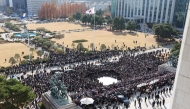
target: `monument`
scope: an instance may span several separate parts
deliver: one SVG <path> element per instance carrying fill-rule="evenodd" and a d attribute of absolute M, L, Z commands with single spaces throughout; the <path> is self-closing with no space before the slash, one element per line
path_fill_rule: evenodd
<path fill-rule="evenodd" d="M 67 87 L 63 84 L 61 80 L 59 80 L 60 76 L 60 74 L 56 74 L 50 77 L 52 78 L 49 81 L 49 82 L 51 85 L 51 89 L 47 92 L 42 95 L 42 101 L 43 105 L 47 108 L 45 109 L 77 109 L 77 107 L 72 101 L 70 97 L 68 96 L 67 91 Z"/>

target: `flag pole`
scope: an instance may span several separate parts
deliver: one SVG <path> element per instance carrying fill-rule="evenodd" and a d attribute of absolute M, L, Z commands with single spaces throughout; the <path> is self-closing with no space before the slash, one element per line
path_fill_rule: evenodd
<path fill-rule="evenodd" d="M 94 29 L 93 42 L 93 49 L 95 52 L 95 45 L 94 41 L 95 33 L 95 12 L 94 13 Z M 95 8 L 94 6 L 94 12 L 95 10 Z"/>

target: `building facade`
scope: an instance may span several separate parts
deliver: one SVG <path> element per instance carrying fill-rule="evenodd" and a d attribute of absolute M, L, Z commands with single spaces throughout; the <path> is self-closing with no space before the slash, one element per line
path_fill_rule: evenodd
<path fill-rule="evenodd" d="M 21 13 L 21 14 L 26 12 L 27 10 L 27 3 L 26 5 L 27 0 L 10 0 L 10 3 L 9 4 L 13 5 L 9 7 L 13 7 L 14 11 L 18 12 L 16 13 Z"/>
<path fill-rule="evenodd" d="M 169 109 L 190 109 L 190 84 L 189 86 L 190 80 L 190 36 L 189 38 L 190 30 L 190 7 L 189 5 L 188 10 L 185 25 L 183 36 L 183 38 L 181 46 L 179 58 L 177 70 L 175 78 L 174 86 L 173 89 L 174 91 L 172 95 L 172 101 Z"/>
<path fill-rule="evenodd" d="M 173 21 L 173 25 L 178 28 L 184 28 L 185 23 L 188 9 L 189 4 L 190 0 L 176 0 L 175 8 Z"/>
<path fill-rule="evenodd" d="M 104 10 L 107 9 L 110 5 L 111 7 L 111 2 L 87 2 L 86 5 L 87 9 L 88 8 L 96 7 L 95 8 L 96 11 L 102 9 L 100 10 Z"/>
<path fill-rule="evenodd" d="M 107 9 L 110 5 L 111 7 L 111 2 L 110 1 L 104 2 L 98 2 L 84 1 L 74 1 L 71 3 L 79 3 L 77 4 L 85 3 L 87 9 L 89 9 L 93 7 L 95 7 L 95 9 L 96 11 L 102 9 L 100 10 L 104 10 Z"/>
<path fill-rule="evenodd" d="M 6 0 L 9 1 L 9 7 L 13 7 L 13 0 Z"/>
<path fill-rule="evenodd" d="M 0 6 L 6 6 L 6 1 L 4 0 L 0 0 Z"/>
<path fill-rule="evenodd" d="M 65 2 L 69 2 L 73 0 L 27 0 L 27 9 L 28 13 L 30 16 L 33 15 L 38 15 L 38 13 L 43 3 L 52 2 L 59 5 L 59 4 L 63 4 Z"/>
<path fill-rule="evenodd" d="M 140 20 L 140 22 L 153 23 L 170 23 L 170 25 L 173 21 L 174 12 L 175 8 L 175 4 L 176 0 L 112 0 L 112 14 L 113 18 L 115 16 L 122 17 L 129 20 Z"/>
<path fill-rule="evenodd" d="M 43 3 L 50 2 L 52 1 L 50 0 L 27 0 L 27 9 L 29 16 L 36 15 L 38 15 L 38 13 Z"/>

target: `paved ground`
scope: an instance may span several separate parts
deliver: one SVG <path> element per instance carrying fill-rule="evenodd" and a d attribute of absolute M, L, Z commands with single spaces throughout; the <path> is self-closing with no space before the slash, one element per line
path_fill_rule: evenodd
<path fill-rule="evenodd" d="M 145 99 L 144 97 L 148 95 L 142 95 L 141 98 L 141 108 L 139 106 L 137 102 L 137 96 L 139 96 L 139 91 L 135 96 L 134 94 L 130 100 L 130 107 L 128 109 L 169 109 L 170 104 L 172 96 L 173 90 L 171 92 L 163 93 L 164 94 L 159 94 L 160 98 L 159 101 L 162 101 L 164 97 L 165 101 L 165 105 L 162 104 L 161 106 L 159 105 L 158 107 L 156 103 L 154 107 L 152 107 L 153 98 L 152 100 L 152 98 L 148 100 L 148 98 L 145 103 Z M 116 106 L 120 109 L 127 109 L 124 105 L 125 104 L 119 104 Z M 110 105 L 108 109 L 112 109 L 114 108 L 111 106 Z M 134 105 L 134 101 L 136 100 L 136 105 Z M 103 109 L 107 109 L 106 107 L 101 108 Z M 160 90 L 159 88 L 157 91 L 156 89 L 156 92 Z M 165 88 L 168 86 L 164 87 Z M 155 98 L 154 99 L 155 101 Z"/>
<path fill-rule="evenodd" d="M 28 29 L 32 29 L 34 30 L 38 28 L 43 27 L 48 30 L 53 32 L 55 31 L 59 33 L 64 34 L 64 38 L 60 39 L 52 39 L 52 41 L 54 41 L 57 43 L 61 44 L 70 48 L 73 48 L 72 43 L 72 41 L 76 40 L 85 39 L 89 41 L 82 44 L 87 48 L 90 49 L 90 44 L 93 43 L 96 45 L 94 46 L 98 48 L 96 49 L 100 49 L 100 45 L 104 43 L 107 47 L 107 49 L 109 45 L 110 49 L 113 45 L 114 46 L 122 47 L 124 42 L 127 47 L 141 46 L 144 47 L 146 42 L 146 46 L 149 47 L 153 45 L 158 46 L 156 45 L 161 45 L 161 43 L 156 42 L 154 35 L 150 34 L 145 38 L 145 34 L 148 34 L 146 33 L 136 32 L 132 33 L 127 31 L 123 32 L 114 32 L 103 30 L 87 31 L 75 32 L 71 30 L 91 28 L 88 26 L 79 24 L 79 23 L 60 22 L 54 22 L 52 23 L 33 24 L 27 24 Z M 133 41 L 138 41 L 137 44 L 134 44 Z M 77 45 L 78 44 L 75 44 L 75 49 Z M 115 41 L 116 39 L 116 43 Z M 64 45 L 63 43 L 64 41 Z"/>
<path fill-rule="evenodd" d="M 146 52 L 144 53 L 148 52 L 157 51 L 155 50 L 160 50 L 165 49 L 163 50 L 169 51 L 169 48 L 170 50 L 173 46 L 174 45 L 170 45 L 168 46 L 164 46 L 166 47 L 158 48 L 144 51 Z M 46 68 L 47 72 L 50 72 L 50 70 L 56 70 L 60 69 L 61 71 L 61 68 L 57 66 L 53 66 L 55 67 Z M 117 60 L 114 60 L 114 61 L 118 61 L 118 60 L 122 55 L 118 56 L 110 57 L 109 60 L 111 62 L 113 62 L 114 57 L 115 58 L 117 58 Z M 69 68 L 70 65 L 72 67 L 74 65 L 80 64 L 82 63 L 74 63 L 72 64 L 63 66 L 65 70 Z M 93 62 L 93 60 L 89 60 L 88 63 L 91 63 L 98 64 L 98 60 L 94 60 Z M 27 76 L 28 75 L 32 75 L 31 71 L 28 71 L 26 75 L 24 75 L 25 79 Z M 23 74 L 22 73 L 20 74 L 16 74 L 17 77 L 19 77 Z M 141 54 L 145 52 L 139 52 Z M 33 74 L 35 74 L 36 70 L 35 72 L 35 69 Z M 39 69 L 42 70 L 44 69 Z M 136 54 L 137 56 L 137 53 Z"/>
<path fill-rule="evenodd" d="M 2 66 L 6 67 L 11 65 L 12 64 L 8 63 L 8 59 L 9 61 L 10 57 L 15 57 L 13 56 L 17 53 L 20 54 L 22 61 L 23 59 L 21 53 L 24 52 L 24 55 L 28 55 L 28 46 L 26 44 L 20 43 L 7 43 L 3 44 L 0 44 L 0 66 Z M 12 39 L 8 37 L 7 36 L 8 33 L 3 33 L 5 34 L 1 34 L 1 38 L 5 39 L 3 40 L 11 41 L 15 41 L 19 40 L 23 42 L 26 40 L 24 39 Z M 35 59 L 38 57 L 36 52 L 38 49 L 34 51 L 32 55 L 32 52 L 30 52 L 32 56 L 33 54 Z M 29 47 L 34 48 L 34 46 L 32 45 Z M 7 59 L 7 62 L 5 62 L 5 59 Z M 12 34 L 11 32 L 10 34 Z"/>
<path fill-rule="evenodd" d="M 23 56 L 28 55 L 29 51 L 27 45 L 26 45 L 22 43 L 7 43 L 3 44 L 0 44 L 0 64 L 1 68 L 3 65 L 4 67 L 11 66 L 10 62 L 9 64 L 9 60 L 11 57 L 15 57 L 13 56 L 18 53 L 20 56 L 22 61 L 23 60 L 24 60 Z M 35 59 L 38 57 L 36 52 L 34 51 L 33 53 L 31 52 L 30 51 L 31 55 L 33 55 Z M 22 52 L 24 52 L 24 55 L 22 55 Z M 20 59 L 17 61 L 20 62 Z M 5 59 L 7 60 L 5 63 Z"/>
<path fill-rule="evenodd" d="M 59 32 L 63 30 L 68 30 L 79 29 L 90 28 L 88 26 L 82 25 L 81 25 L 78 23 L 74 24 L 76 23 L 62 22 L 50 22 L 52 23 L 48 23 L 34 24 L 27 24 L 28 29 L 31 29 L 35 30 L 35 29 L 43 27 L 48 30 L 54 32 L 52 31 L 56 31 Z"/>
<path fill-rule="evenodd" d="M 148 101 L 147 102 L 146 104 L 144 101 L 143 95 L 142 98 L 141 104 L 142 108 L 140 109 L 170 109 L 167 107 L 169 107 L 171 99 L 171 93 L 167 94 L 163 94 L 161 97 L 161 98 L 165 98 L 165 106 L 152 108 L 151 103 L 152 105 L 152 99 Z M 131 104 L 129 108 L 130 109 L 139 109 L 138 107 L 138 103 L 135 107 L 134 104 L 134 99 L 136 99 L 136 98 L 139 94 L 138 92 L 136 95 L 131 98 L 133 99 L 130 99 Z M 167 47 L 159 48 L 145 51 L 147 52 L 151 52 L 156 50 L 160 50 L 163 49 L 169 51 L 170 47 L 171 49 L 173 45 L 169 45 L 171 46 L 165 46 Z M 45 69 L 48 71 L 46 72 L 50 72 L 50 70 L 56 70 L 61 68 L 59 67 L 53 67 Z M 112 58 L 117 58 L 117 61 L 122 55 L 120 56 L 111 57 L 110 56 L 109 61 L 111 61 L 114 59 Z M 24 74 L 24 78 L 25 78 L 29 75 L 33 75 L 32 74 L 30 70 L 25 76 Z M 123 104 L 122 105 L 118 105 L 119 107 L 119 109 L 126 109 Z M 91 63 L 96 63 L 97 61 L 98 60 L 93 61 L 91 60 L 87 61 Z M 68 68 L 69 65 L 67 65 L 66 66 L 65 64 L 64 69 Z M 23 74 L 17 74 L 16 76 L 20 77 Z M 36 72 L 37 71 L 34 71 L 34 75 Z M 79 63 L 74 63 L 74 64 L 78 64 Z M 70 66 L 74 65 L 72 64 L 70 65 Z M 112 109 L 114 108 L 110 108 L 108 109 Z M 144 53 L 142 52 L 141 52 L 139 53 Z M 41 68 L 40 70 L 42 70 Z M 106 109 L 105 107 L 104 109 Z"/>
<path fill-rule="evenodd" d="M 162 105 L 161 107 L 156 105 L 155 106 L 154 108 L 152 106 L 153 99 L 148 100 L 145 102 L 144 96 L 145 96 L 144 94 L 141 100 L 143 100 L 141 102 L 141 106 L 142 108 L 140 109 L 170 109 L 169 108 L 172 96 L 173 91 L 172 89 L 171 93 L 166 93 L 161 95 L 160 93 L 161 100 L 160 98 L 161 102 L 164 97 L 165 101 L 165 105 L 164 106 Z M 134 98 L 130 100 L 131 102 L 130 108 L 128 109 L 139 109 L 138 106 L 139 108 L 138 102 L 135 107 L 134 105 L 134 100 L 135 100 L 137 95 L 139 95 L 138 93 Z M 122 107 L 121 109 L 123 109 Z"/>
<path fill-rule="evenodd" d="M 162 43 L 158 43 L 155 38 L 154 35 L 150 34 L 149 35 L 145 37 L 146 33 L 137 32 L 131 33 L 128 31 L 118 32 L 114 32 L 103 30 L 96 30 L 94 31 L 88 31 L 76 32 L 64 33 L 64 38 L 60 39 L 54 39 L 56 38 L 51 39 L 51 40 L 64 46 L 68 46 L 69 48 L 73 48 L 72 44 L 74 40 L 79 40 L 84 39 L 89 41 L 87 42 L 83 42 L 84 47 L 90 49 L 91 49 L 90 46 L 91 43 L 94 43 L 96 48 L 99 50 L 100 50 L 100 48 L 101 44 L 105 44 L 107 48 L 113 49 L 112 48 L 112 46 L 117 47 L 117 45 L 120 49 L 125 43 L 125 46 L 133 48 L 136 46 L 139 46 L 144 47 L 146 44 L 146 47 L 150 47 L 153 45 L 157 47 L 157 45 L 162 45 Z M 77 47 L 77 43 L 75 43 L 75 48 Z M 134 43 L 134 41 L 136 42 L 137 40 L 137 43 Z M 64 45 L 63 43 L 64 41 Z M 126 49 L 125 47 L 124 49 Z"/>
<path fill-rule="evenodd" d="M 3 30 L 0 26 L 0 32 L 4 32 L 4 28 Z"/>

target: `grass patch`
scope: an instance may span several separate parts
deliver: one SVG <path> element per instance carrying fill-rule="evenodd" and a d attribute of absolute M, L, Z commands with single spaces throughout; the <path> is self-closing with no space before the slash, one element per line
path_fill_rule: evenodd
<path fill-rule="evenodd" d="M 29 59 L 29 55 L 26 55 L 22 57 L 25 59 Z M 35 57 L 31 55 L 30 56 L 31 59 Z"/>
<path fill-rule="evenodd" d="M 88 42 L 88 40 L 82 39 L 81 40 L 77 40 L 71 41 L 74 43 L 79 43 Z"/>

